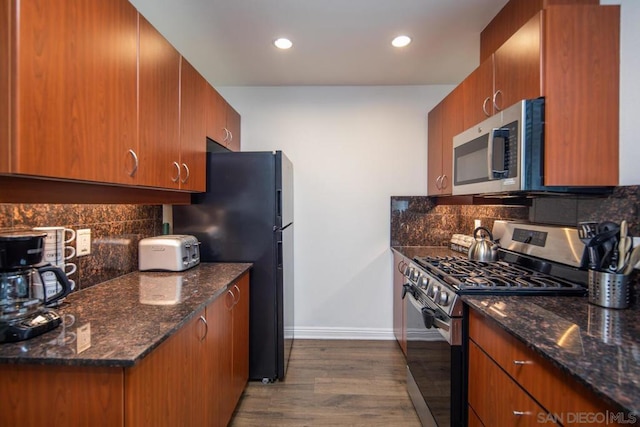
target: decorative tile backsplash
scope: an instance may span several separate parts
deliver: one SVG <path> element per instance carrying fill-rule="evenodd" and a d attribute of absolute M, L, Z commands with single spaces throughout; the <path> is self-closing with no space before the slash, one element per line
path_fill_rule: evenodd
<path fill-rule="evenodd" d="M 83 289 L 134 271 L 138 265 L 138 241 L 143 238 L 161 234 L 162 226 L 162 206 L 137 205 L 27 204 L 0 204 L 0 228 L 48 226 L 63 226 L 74 229 L 91 228 L 91 254 L 83 257 L 74 257 L 68 261 L 77 264 L 77 271 L 69 277 L 75 280 L 77 289 Z"/>
<path fill-rule="evenodd" d="M 635 236 L 640 236 L 640 186 L 615 187 L 611 194 L 600 196 L 550 195 L 537 195 L 532 197 L 532 206 L 474 205 L 436 205 L 434 198 L 426 196 L 391 196 L 391 217 L 390 242 L 391 246 L 446 246 L 454 233 L 472 234 L 475 219 L 480 219 L 483 226 L 491 229 L 495 219 L 523 220 L 538 223 L 560 225 L 574 227 L 579 221 L 594 221 L 601 222 L 607 220 L 618 223 L 624 219 L 629 222 L 629 232 Z"/>
<path fill-rule="evenodd" d="M 472 234 L 474 227 L 474 219 L 480 219 L 483 226 L 492 228 L 494 219 L 528 220 L 529 208 L 521 206 L 465 205 L 435 205 L 431 197 L 391 197 L 391 234 L 390 238 L 391 246 L 448 246 L 451 236 L 455 233 Z"/>

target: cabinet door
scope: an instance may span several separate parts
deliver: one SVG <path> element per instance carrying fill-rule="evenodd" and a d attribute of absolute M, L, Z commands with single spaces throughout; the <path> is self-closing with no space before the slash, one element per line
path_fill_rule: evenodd
<path fill-rule="evenodd" d="M 208 334 L 204 311 L 198 314 L 181 329 L 154 350 L 137 365 L 125 370 L 125 426 L 148 426 L 209 425 L 205 418 L 205 411 L 197 408 L 204 408 L 205 360 L 205 341 Z"/>
<path fill-rule="evenodd" d="M 10 127 L 10 108 L 12 96 L 10 89 L 10 39 L 11 41 L 10 32 L 11 27 L 10 22 L 10 8 L 13 2 L 7 1 L 0 7 L 0 173 L 10 173 L 10 142 L 11 138 Z"/>
<path fill-rule="evenodd" d="M 240 398 L 248 380 L 249 370 L 249 275 L 245 274 L 236 283 L 232 288 L 235 293 L 236 298 L 236 302 L 233 308 L 233 349 L 232 366 L 234 407 Z"/>
<path fill-rule="evenodd" d="M 542 13 L 540 12 L 533 17 L 502 45 L 494 54 L 495 92 L 495 104 L 500 111 L 524 99 L 532 99 L 543 95 L 541 76 L 541 41 Z"/>
<path fill-rule="evenodd" d="M 124 409 L 123 380 L 122 369 L 116 368 L 93 366 L 14 365 L 4 363 L 0 368 L 0 395 L 3 399 L 0 412 L 0 426 L 85 426 L 108 427 L 123 426 Z"/>
<path fill-rule="evenodd" d="M 451 194 L 453 177 L 452 173 L 453 167 L 453 137 L 464 131 L 464 97 L 462 86 L 458 85 L 444 100 L 442 124 L 442 178 L 440 182 L 441 194 Z"/>
<path fill-rule="evenodd" d="M 407 264 L 406 260 L 403 256 L 393 252 L 393 320 L 394 334 L 403 352 L 406 357 L 406 348 L 407 344 L 406 339 L 406 314 L 404 308 L 404 301 L 402 298 L 403 285 L 405 284 L 404 268 Z"/>
<path fill-rule="evenodd" d="M 182 57 L 181 66 L 180 123 L 180 159 L 176 159 L 180 165 L 180 188 L 185 190 L 206 191 L 205 179 L 206 175 L 206 116 L 207 94 L 207 82 L 188 61 Z"/>
<path fill-rule="evenodd" d="M 227 142 L 228 136 L 226 131 L 227 111 L 227 104 L 224 99 L 212 86 L 208 85 L 207 90 L 207 136 L 219 144 L 225 146 Z"/>
<path fill-rule="evenodd" d="M 598 185 L 613 186 L 618 185 L 619 173 L 619 103 L 620 53 L 620 6 L 551 7 L 545 10 L 544 49 L 545 113 L 545 185 L 594 186 Z"/>
<path fill-rule="evenodd" d="M 232 151 L 240 151 L 241 145 L 241 116 L 234 108 L 227 104 L 227 111 L 226 126 L 229 133 L 229 138 L 227 142 L 227 147 Z"/>
<path fill-rule="evenodd" d="M 207 353 L 211 355 L 207 363 L 207 381 L 209 388 L 206 394 L 207 398 L 206 407 L 208 412 L 207 416 L 209 421 L 208 425 L 227 426 L 235 407 L 235 401 L 231 393 L 233 381 L 232 374 L 233 359 L 232 338 L 232 311 L 234 303 L 234 294 L 228 290 L 207 307 L 207 314 L 210 324 L 209 334 L 207 338 Z"/>
<path fill-rule="evenodd" d="M 472 341 L 469 341 L 469 373 L 470 379 L 468 389 L 468 402 L 475 413 L 485 426 L 536 426 L 540 425 L 538 416 L 546 419 L 546 411 L 541 407 L 507 375 Z"/>
<path fill-rule="evenodd" d="M 130 183 L 133 179 L 130 175 L 133 165 L 129 150 L 137 146 L 137 11 L 127 0 L 98 1 L 86 0 L 67 0 L 62 2 L 42 1 L 22 1 L 15 9 L 16 15 L 14 61 L 16 77 L 13 81 L 15 85 L 13 143 L 10 173 L 116 183 Z"/>
<path fill-rule="evenodd" d="M 493 56 L 490 56 L 487 60 L 483 61 L 477 69 L 475 70 L 462 82 L 464 103 L 464 124 L 463 128 L 467 129 L 479 123 L 494 113 L 493 106 L 493 101 L 494 85 L 493 78 L 494 74 L 493 69 Z"/>
<path fill-rule="evenodd" d="M 443 102 L 441 102 L 428 113 L 428 195 L 436 195 L 440 194 L 440 181 L 442 173 L 442 131 L 443 109 Z"/>
<path fill-rule="evenodd" d="M 179 189 L 178 170 L 175 164 L 180 157 L 179 108 L 180 54 L 144 17 L 140 16 L 139 33 L 139 148 L 137 154 L 139 161 L 137 184 L 168 188 Z"/>

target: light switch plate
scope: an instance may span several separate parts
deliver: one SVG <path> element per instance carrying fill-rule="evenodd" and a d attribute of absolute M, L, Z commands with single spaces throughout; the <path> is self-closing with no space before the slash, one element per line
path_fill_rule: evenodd
<path fill-rule="evenodd" d="M 91 253 L 91 229 L 78 229 L 76 233 L 76 256 L 80 257 L 81 256 L 85 256 Z"/>

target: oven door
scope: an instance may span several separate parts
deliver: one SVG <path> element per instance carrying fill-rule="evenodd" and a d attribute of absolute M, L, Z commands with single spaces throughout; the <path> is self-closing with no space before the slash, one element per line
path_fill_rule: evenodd
<path fill-rule="evenodd" d="M 428 305 L 427 301 L 418 300 L 408 291 L 405 298 L 405 306 L 407 330 L 407 386 L 409 393 L 423 426 L 463 426 L 466 415 L 463 400 L 463 373 L 462 348 L 460 341 L 461 318 L 450 318 Z M 431 317 L 435 314 L 435 320 Z"/>

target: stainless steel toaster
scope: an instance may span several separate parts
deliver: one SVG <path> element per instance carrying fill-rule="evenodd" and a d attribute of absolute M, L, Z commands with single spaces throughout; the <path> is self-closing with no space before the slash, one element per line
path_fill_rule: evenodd
<path fill-rule="evenodd" d="M 139 271 L 146 271 L 154 270 L 158 271 L 183 271 L 199 264 L 200 260 L 199 242 L 194 236 L 188 235 L 163 235 L 139 240 Z"/>

